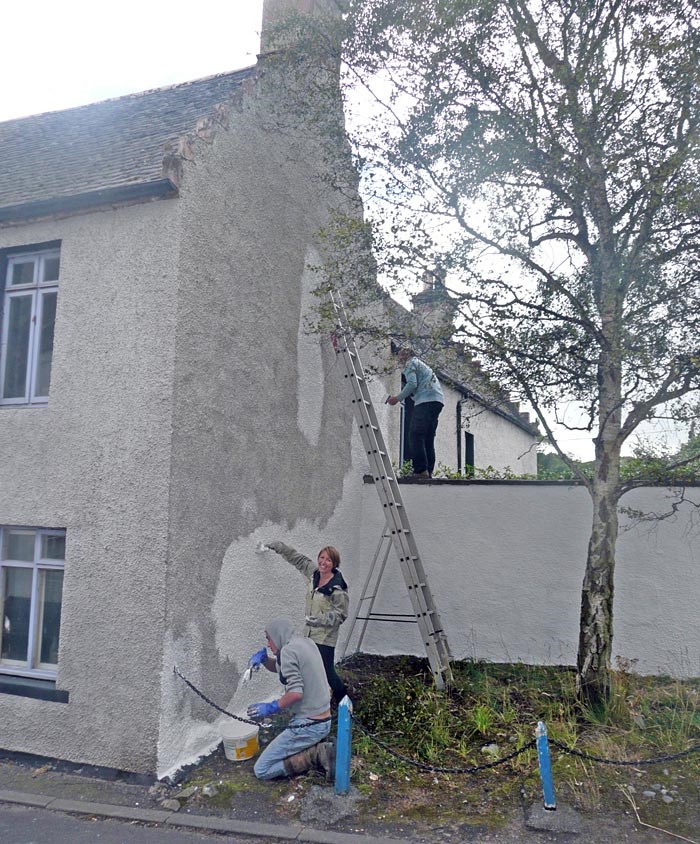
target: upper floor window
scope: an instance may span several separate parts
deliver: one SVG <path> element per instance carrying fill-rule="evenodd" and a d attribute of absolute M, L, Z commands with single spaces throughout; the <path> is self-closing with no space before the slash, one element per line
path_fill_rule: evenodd
<path fill-rule="evenodd" d="M 0 674 L 11 674 L 29 677 L 55 678 L 57 670 L 65 549 L 65 531 L 61 530 L 1 526 L 0 534 Z"/>
<path fill-rule="evenodd" d="M 51 371 L 60 261 L 60 253 L 57 248 L 33 252 L 6 253 L 0 351 L 0 404 L 42 404 L 48 401 Z"/>

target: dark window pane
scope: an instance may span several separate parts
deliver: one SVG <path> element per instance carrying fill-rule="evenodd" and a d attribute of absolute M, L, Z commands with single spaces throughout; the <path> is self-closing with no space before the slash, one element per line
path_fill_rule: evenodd
<path fill-rule="evenodd" d="M 62 571 L 51 571 L 45 570 L 40 572 L 41 581 L 40 586 L 41 603 L 40 612 L 40 643 L 39 662 L 44 665 L 56 665 L 58 661 L 63 573 Z"/>
<path fill-rule="evenodd" d="M 35 533 L 31 532 L 26 532 L 12 531 L 5 529 L 6 545 L 3 558 L 8 560 L 34 562 L 35 537 Z"/>
<path fill-rule="evenodd" d="M 4 377 L 3 398 L 23 398 L 26 394 L 26 387 L 32 304 L 32 295 L 26 296 L 16 296 L 9 299 L 9 309 L 8 332 Z"/>
<path fill-rule="evenodd" d="M 61 535 L 42 535 L 42 548 L 41 557 L 44 559 L 59 560 L 65 560 L 65 536 Z"/>
<path fill-rule="evenodd" d="M 41 397 L 48 396 L 49 390 L 51 370 L 57 296 L 56 292 L 42 294 L 42 298 L 39 346 L 34 394 Z"/>
<path fill-rule="evenodd" d="M 35 259 L 13 263 L 11 268 L 10 285 L 30 284 L 34 282 L 34 275 Z"/>
<path fill-rule="evenodd" d="M 28 657 L 28 645 L 32 576 L 32 569 L 7 567 L 3 569 L 4 577 L 3 589 L 4 599 L 2 609 L 2 629 L 0 633 L 0 661 L 10 660 L 26 662 Z"/>
<path fill-rule="evenodd" d="M 59 274 L 60 259 L 58 255 L 54 257 L 48 257 L 44 259 L 43 266 L 43 276 L 42 281 L 46 282 L 58 280 Z"/>

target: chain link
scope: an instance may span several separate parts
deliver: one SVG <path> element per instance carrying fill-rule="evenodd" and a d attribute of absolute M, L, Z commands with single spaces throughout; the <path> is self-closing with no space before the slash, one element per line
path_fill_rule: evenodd
<path fill-rule="evenodd" d="M 262 726 L 259 722 L 241 717 L 230 712 L 215 703 L 202 692 L 183 675 L 175 665 L 173 669 L 174 674 L 182 679 L 185 684 L 196 694 L 210 706 L 225 715 L 240 722 L 260 727 Z"/>
<path fill-rule="evenodd" d="M 272 723 L 263 723 L 238 716 L 221 707 L 209 698 L 181 673 L 175 665 L 172 670 L 176 676 L 180 677 L 186 685 L 211 707 L 225 715 L 240 722 L 256 726 L 263 730 L 267 730 L 272 727 Z M 287 725 L 284 729 L 295 731 L 293 730 L 301 729 L 311 724 L 324 723 L 332 720 L 332 717 L 321 719 L 308 719 L 309 724 Z"/>
<path fill-rule="evenodd" d="M 560 750 L 570 755 L 576 756 L 585 760 L 609 765 L 620 766 L 629 766 L 633 767 L 657 764 L 682 758 L 700 751 L 700 745 L 696 745 L 683 751 L 642 760 L 616 760 L 603 758 L 569 747 L 557 740 L 550 737 L 548 739 L 549 743 L 555 746 Z"/>

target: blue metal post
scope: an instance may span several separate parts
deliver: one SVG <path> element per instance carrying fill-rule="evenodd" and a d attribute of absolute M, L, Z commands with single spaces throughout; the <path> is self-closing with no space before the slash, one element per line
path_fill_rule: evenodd
<path fill-rule="evenodd" d="M 351 700 L 346 694 L 341 701 L 338 707 L 338 717 L 336 751 L 335 784 L 335 795 L 347 795 L 350 788 L 350 771 L 352 736 L 352 715 L 353 709 Z"/>
<path fill-rule="evenodd" d="M 544 722 L 540 721 L 537 725 L 536 732 L 536 741 L 539 765 L 540 775 L 542 783 L 544 806 L 545 810 L 556 810 L 556 800 L 553 782 L 551 764 L 546 726 Z"/>

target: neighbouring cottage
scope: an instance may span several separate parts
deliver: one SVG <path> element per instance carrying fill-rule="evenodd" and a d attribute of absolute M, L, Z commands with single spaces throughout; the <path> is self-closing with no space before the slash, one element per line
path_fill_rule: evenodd
<path fill-rule="evenodd" d="M 269 115 L 285 106 L 274 81 L 281 68 L 264 52 L 256 66 L 174 86 L 0 124 L 4 168 L 0 183 L 0 746 L 5 749 L 163 776 L 217 744 L 216 715 L 173 674 L 174 665 L 224 705 L 234 697 L 248 656 L 261 645 L 264 621 L 281 613 L 301 620 L 303 587 L 295 576 L 254 554 L 256 543 L 277 535 L 311 553 L 329 540 L 343 549 L 350 579 L 360 549 L 363 457 L 331 343 L 307 335 L 304 320 L 316 282 L 308 267 L 319 262 L 316 234 L 339 199 L 317 176 L 317 143 L 312 126 L 272 132 Z M 534 433 L 514 409 L 485 408 L 481 421 L 502 437 L 488 463 L 510 465 L 533 444 Z M 480 399 L 463 384 L 449 384 L 450 406 L 441 425 L 440 460 L 456 468 L 460 402 Z M 379 407 L 399 460 L 398 417 Z M 289 2 L 265 0 L 264 28 Z M 373 385 L 380 403 L 389 380 Z"/>

